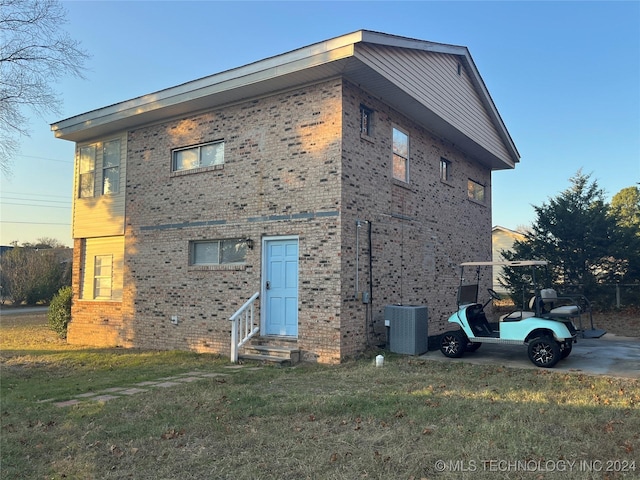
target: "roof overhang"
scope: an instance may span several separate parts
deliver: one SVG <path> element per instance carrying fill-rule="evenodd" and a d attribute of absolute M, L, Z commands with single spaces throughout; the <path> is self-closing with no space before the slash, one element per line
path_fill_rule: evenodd
<path fill-rule="evenodd" d="M 51 128 L 57 138 L 78 142 L 83 142 L 160 121 L 259 97 L 336 77 L 343 77 L 382 99 L 388 104 L 434 133 L 456 144 L 492 169 L 513 168 L 519 160 L 519 154 L 480 76 L 466 47 L 434 43 L 363 30 L 361 30 L 260 61 L 75 116 L 52 124 Z M 402 89 L 358 59 L 355 53 L 359 42 L 403 48 L 409 48 L 456 55 L 469 73 L 473 83 L 479 92 L 481 99 L 509 153 L 510 159 L 500 158 L 458 130 Z"/>

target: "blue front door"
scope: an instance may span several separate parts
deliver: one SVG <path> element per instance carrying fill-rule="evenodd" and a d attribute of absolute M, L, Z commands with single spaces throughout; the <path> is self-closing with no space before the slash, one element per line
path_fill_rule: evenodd
<path fill-rule="evenodd" d="M 263 274 L 264 310 L 265 314 L 264 323 L 264 333 L 268 335 L 289 336 L 297 337 L 298 331 L 298 238 L 287 238 L 285 239 L 264 239 L 264 267 Z"/>

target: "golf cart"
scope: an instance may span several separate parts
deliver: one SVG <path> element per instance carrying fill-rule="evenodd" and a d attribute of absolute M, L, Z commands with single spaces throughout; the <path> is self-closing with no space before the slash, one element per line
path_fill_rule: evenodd
<path fill-rule="evenodd" d="M 578 331 L 572 321 L 577 320 L 582 324 L 581 316 L 589 308 L 588 301 L 584 297 L 577 301 L 571 298 L 559 297 L 554 289 L 537 289 L 535 278 L 535 270 L 539 267 L 546 267 L 547 261 L 511 261 L 507 262 L 467 262 L 461 264 L 461 279 L 458 291 L 457 312 L 449 317 L 448 322 L 459 325 L 459 329 L 447 331 L 440 338 L 440 350 L 446 357 L 457 358 L 462 357 L 465 353 L 475 351 L 484 343 L 515 345 L 527 345 L 530 362 L 540 367 L 551 368 L 560 360 L 568 357 L 571 352 L 573 343 L 577 342 Z M 528 303 L 506 315 L 502 315 L 497 322 L 489 323 L 484 310 L 492 299 L 500 300 L 500 296 L 492 289 L 488 289 L 489 298 L 484 304 L 478 303 L 478 289 L 480 281 L 480 272 L 483 267 L 490 268 L 491 275 L 493 266 L 522 267 L 529 267 L 535 293 Z M 476 272 L 475 283 L 465 284 L 464 269 L 475 268 Z M 565 304 L 557 306 L 560 302 Z"/>

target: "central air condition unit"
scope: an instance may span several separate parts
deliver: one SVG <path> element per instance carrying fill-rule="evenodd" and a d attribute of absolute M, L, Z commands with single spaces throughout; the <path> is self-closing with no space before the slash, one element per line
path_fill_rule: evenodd
<path fill-rule="evenodd" d="M 384 313 L 385 325 L 389 325 L 389 348 L 391 352 L 404 354 L 417 355 L 424 353 L 428 350 L 428 314 L 426 306 L 417 306 L 387 305 L 384 309 Z"/>

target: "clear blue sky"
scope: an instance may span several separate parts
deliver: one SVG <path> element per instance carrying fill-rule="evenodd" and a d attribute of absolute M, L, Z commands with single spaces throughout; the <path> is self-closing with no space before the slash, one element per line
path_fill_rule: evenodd
<path fill-rule="evenodd" d="M 63 2 L 69 14 L 66 29 L 91 55 L 86 80 L 68 78 L 55 86 L 65 102 L 61 114 L 44 119 L 31 117 L 32 137 L 23 139 L 13 165 L 13 177 L 1 179 L 0 243 L 33 241 L 40 237 L 53 237 L 71 246 L 70 229 L 74 144 L 53 138 L 49 124 L 75 115 L 272 56 L 356 30 L 366 29 L 425 40 L 467 46 L 522 157 L 517 169 L 493 173 L 493 224 L 513 229 L 534 222 L 533 205 L 540 205 L 569 186 L 569 180 L 579 169 L 591 174 L 610 197 L 622 189 L 640 183 L 640 2 L 553 2 L 453 2 L 301 2 Z"/>

